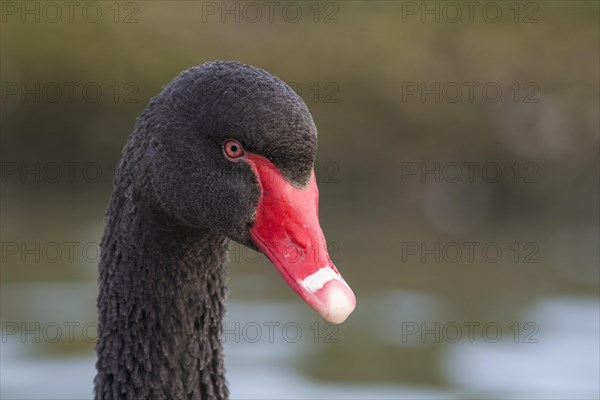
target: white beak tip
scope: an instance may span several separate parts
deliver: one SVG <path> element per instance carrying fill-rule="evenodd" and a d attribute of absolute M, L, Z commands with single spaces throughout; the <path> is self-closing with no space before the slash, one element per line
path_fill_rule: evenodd
<path fill-rule="evenodd" d="M 356 300 L 352 291 L 345 285 L 338 281 L 330 281 L 326 286 L 324 296 L 325 298 L 323 310 L 317 310 L 322 317 L 330 323 L 339 324 L 345 321 L 355 308 Z"/>

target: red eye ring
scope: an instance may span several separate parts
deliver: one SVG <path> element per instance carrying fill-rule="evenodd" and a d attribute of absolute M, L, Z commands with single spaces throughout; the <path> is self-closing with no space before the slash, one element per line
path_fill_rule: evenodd
<path fill-rule="evenodd" d="M 244 150 L 241 144 L 237 141 L 233 139 L 229 139 L 224 143 L 223 147 L 223 150 L 226 156 L 230 159 L 237 159 L 243 156 L 244 156 Z"/>

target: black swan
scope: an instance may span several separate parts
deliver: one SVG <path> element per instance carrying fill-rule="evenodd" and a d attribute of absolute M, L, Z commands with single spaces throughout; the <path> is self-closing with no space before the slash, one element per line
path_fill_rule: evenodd
<path fill-rule="evenodd" d="M 223 358 L 222 325 L 226 295 L 226 251 L 229 239 L 263 252 L 272 262 L 292 289 L 324 318 L 333 323 L 342 323 L 355 308 L 355 296 L 330 260 L 318 219 L 318 192 L 313 169 L 317 142 L 317 131 L 306 105 L 287 84 L 261 69 L 238 63 L 215 61 L 184 71 L 152 99 L 137 120 L 123 152 L 114 181 L 114 189 L 107 210 L 99 267 L 97 373 L 94 383 L 95 399 L 219 399 L 228 397 Z"/>

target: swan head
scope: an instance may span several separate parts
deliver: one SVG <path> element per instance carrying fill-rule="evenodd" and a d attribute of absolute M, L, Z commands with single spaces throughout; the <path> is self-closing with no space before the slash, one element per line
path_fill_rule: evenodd
<path fill-rule="evenodd" d="M 156 206 L 184 226 L 213 231 L 264 253 L 274 264 L 290 287 L 325 319 L 334 323 L 342 323 L 355 308 L 355 296 L 329 257 L 318 217 L 318 191 L 313 169 L 317 145 L 317 130 L 310 113 L 301 98 L 285 83 L 264 70 L 239 63 L 217 61 L 183 71 L 153 99 L 137 121 L 132 140 L 144 143 L 143 149 L 137 157 Z"/>

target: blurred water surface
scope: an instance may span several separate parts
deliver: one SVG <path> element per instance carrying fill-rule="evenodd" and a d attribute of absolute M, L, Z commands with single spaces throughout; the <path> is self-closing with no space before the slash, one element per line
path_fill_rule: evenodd
<path fill-rule="evenodd" d="M 351 346 L 344 345 L 344 331 L 336 331 L 331 341 L 315 340 L 313 327 L 319 323 L 306 314 L 304 320 L 290 317 L 304 314 L 299 304 L 283 302 L 231 302 L 226 327 L 226 357 L 232 398 L 244 399 L 287 398 L 319 399 L 326 398 L 353 399 L 389 399 L 510 398 L 597 398 L 599 368 L 591 354 L 598 354 L 600 329 L 597 318 L 600 308 L 596 299 L 587 297 L 562 297 L 542 299 L 524 311 L 524 318 L 539 323 L 539 330 L 529 341 L 515 340 L 513 331 L 509 337 L 495 342 L 479 337 L 472 340 L 467 336 L 453 343 L 420 342 L 417 346 L 434 346 L 439 354 L 434 367 L 444 381 L 439 385 L 422 385 L 390 383 L 369 383 L 356 374 L 350 382 L 331 382 L 315 380 L 308 371 L 307 358 L 323 359 L 323 348 L 340 346 L 349 351 L 358 346 L 368 349 L 377 345 L 378 337 L 366 335 Z M 19 399 L 78 399 L 91 397 L 95 358 L 90 353 L 65 356 L 45 355 L 41 346 L 22 341 L 22 334 L 2 332 L 2 398 Z M 405 361 L 401 356 L 403 346 L 415 346 L 401 340 L 402 331 L 395 331 L 400 357 L 392 353 L 381 361 L 401 370 Z M 51 306 L 64 310 L 63 296 L 55 294 L 46 298 Z M 389 309 L 382 305 L 375 313 L 382 320 L 390 318 Z M 417 307 L 412 312 L 419 314 L 431 311 Z M 75 310 L 73 306 L 69 315 L 73 317 L 83 310 Z M 360 311 L 356 317 L 360 320 L 369 319 Z M 287 323 L 292 329 L 285 334 L 283 328 Z M 48 287 L 53 293 L 62 293 L 55 287 Z M 298 334 L 297 325 L 303 333 Z"/>

